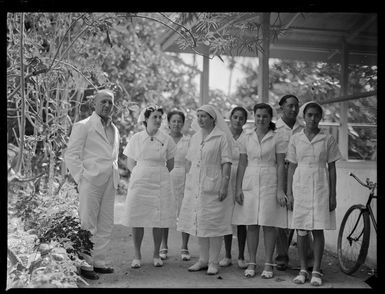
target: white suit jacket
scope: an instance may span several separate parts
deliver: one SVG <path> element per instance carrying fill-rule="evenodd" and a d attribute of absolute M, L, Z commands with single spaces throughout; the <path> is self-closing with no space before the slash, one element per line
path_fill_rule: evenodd
<path fill-rule="evenodd" d="M 106 136 L 101 120 L 100 116 L 93 112 L 91 116 L 74 124 L 69 140 L 68 146 L 64 156 L 65 163 L 75 181 L 79 183 L 82 177 L 83 177 L 96 186 L 103 186 L 108 180 L 110 175 L 112 174 L 115 189 L 118 187 L 119 179 L 118 163 L 119 145 L 119 133 L 117 127 L 111 122 L 114 132 L 114 142 L 113 147 L 109 142 Z"/>

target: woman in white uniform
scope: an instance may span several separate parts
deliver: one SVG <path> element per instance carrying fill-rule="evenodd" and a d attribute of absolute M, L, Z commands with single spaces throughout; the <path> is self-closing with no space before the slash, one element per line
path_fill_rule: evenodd
<path fill-rule="evenodd" d="M 176 150 L 174 158 L 174 167 L 170 174 L 171 176 L 171 183 L 176 203 L 176 218 L 178 218 L 184 193 L 186 172 L 185 169 L 187 151 L 190 139 L 190 136 L 186 136 L 181 133 L 184 126 L 185 120 L 185 116 L 182 111 L 174 110 L 167 113 L 167 119 L 170 132 L 169 134 L 176 144 Z M 190 260 L 190 254 L 188 249 L 189 233 L 182 232 L 181 260 L 186 261 Z M 164 228 L 162 236 L 162 242 L 160 252 L 161 259 L 167 259 L 168 247 L 167 241 L 168 239 L 168 234 L 169 228 Z"/>
<path fill-rule="evenodd" d="M 247 242 L 250 259 L 245 274 L 246 278 L 255 276 L 256 260 L 256 256 L 259 240 L 259 227 L 263 227 L 264 236 L 265 258 L 264 270 L 261 275 L 262 278 L 273 278 L 273 265 L 272 261 L 276 239 L 276 227 L 287 228 L 287 212 L 283 187 L 284 165 L 284 161 L 286 148 L 274 131 L 276 125 L 271 121 L 273 113 L 271 106 L 265 103 L 259 103 L 254 106 L 255 132 L 247 133 L 240 141 L 240 156 L 237 174 L 236 185 L 236 202 L 233 214 L 233 224 L 242 225 L 247 225 Z"/>
<path fill-rule="evenodd" d="M 232 233 L 231 220 L 231 215 L 233 204 L 231 197 L 227 197 L 231 166 L 231 133 L 222 116 L 212 105 L 204 105 L 197 109 L 197 119 L 200 129 L 192 136 L 186 158 L 187 159 L 185 192 L 178 220 L 177 230 L 198 237 L 199 249 L 200 252 L 199 261 L 190 267 L 188 271 L 199 271 L 207 268 L 207 274 L 214 275 L 218 273 L 219 256 L 223 238 L 223 236 Z"/>
<path fill-rule="evenodd" d="M 174 155 L 176 146 L 172 138 L 167 134 L 159 130 L 162 121 L 163 109 L 155 105 L 144 108 L 137 122 L 144 124 L 145 130 L 137 133 L 132 136 L 123 152 L 127 157 L 127 164 L 128 168 L 131 172 L 125 204 L 125 215 L 123 220 L 123 224 L 132 228 L 135 252 L 135 256 L 131 264 L 132 269 L 141 267 L 141 253 L 140 249 L 143 238 L 144 231 L 144 227 L 148 227 L 153 228 L 154 249 L 153 258 L 153 264 L 158 267 L 164 265 L 159 255 L 160 246 L 162 238 L 162 228 L 175 227 L 175 212 L 176 208 L 175 201 L 171 188 L 171 183 L 170 172 L 173 168 L 174 162 Z"/>
<path fill-rule="evenodd" d="M 232 109 L 230 116 L 230 130 L 233 136 L 233 146 L 232 163 L 231 170 L 229 187 L 228 191 L 229 195 L 228 197 L 231 197 L 235 204 L 235 188 L 236 176 L 238 165 L 240 153 L 239 152 L 239 138 L 244 135 L 243 127 L 247 121 L 247 110 L 241 106 L 237 106 Z M 244 270 L 247 266 L 244 256 L 244 251 L 246 243 L 246 237 L 247 231 L 245 225 L 238 225 L 237 228 L 238 252 L 238 267 Z M 233 235 L 229 234 L 224 236 L 225 250 L 225 256 L 219 263 L 220 266 L 224 267 L 232 265 L 231 256 L 231 252 Z"/>
<path fill-rule="evenodd" d="M 322 274 L 320 269 L 322 257 L 324 249 L 324 234 L 323 230 L 336 230 L 336 218 L 335 214 L 336 202 L 336 172 L 335 161 L 341 158 L 338 146 L 333 136 L 320 130 L 318 126 L 323 114 L 322 108 L 318 103 L 310 102 L 305 105 L 303 109 L 304 120 L 306 125 L 304 130 L 299 133 L 293 135 L 290 139 L 286 158 L 289 162 L 287 185 L 287 193 L 288 201 L 293 203 L 293 209 L 292 222 L 290 227 L 297 230 L 298 242 L 298 251 L 301 268 L 299 274 L 295 277 L 293 281 L 298 284 L 303 284 L 309 279 L 310 275 L 307 270 L 306 249 L 304 246 L 304 240 L 310 230 L 313 236 L 314 262 L 311 280 L 311 284 L 319 287 L 322 283 Z"/>

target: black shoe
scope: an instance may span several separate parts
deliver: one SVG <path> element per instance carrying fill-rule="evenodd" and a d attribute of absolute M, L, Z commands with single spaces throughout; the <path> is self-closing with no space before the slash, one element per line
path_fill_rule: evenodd
<path fill-rule="evenodd" d="M 115 270 L 111 267 L 103 267 L 105 268 L 94 267 L 94 271 L 98 273 L 105 274 L 113 273 L 114 271 Z"/>
<path fill-rule="evenodd" d="M 276 269 L 280 271 L 287 271 L 285 270 L 289 267 L 285 264 L 277 264 Z"/>
<path fill-rule="evenodd" d="M 80 270 L 80 275 L 85 278 L 87 279 L 94 280 L 98 280 L 99 278 L 99 276 L 97 275 L 95 271 L 89 271 L 81 269 Z"/>

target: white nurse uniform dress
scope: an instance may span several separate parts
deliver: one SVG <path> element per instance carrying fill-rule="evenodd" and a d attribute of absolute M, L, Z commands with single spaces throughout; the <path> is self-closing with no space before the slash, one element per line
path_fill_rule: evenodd
<path fill-rule="evenodd" d="M 294 201 L 292 222 L 290 227 L 294 229 L 309 230 L 332 230 L 336 229 L 336 220 L 335 211 L 329 212 L 329 179 L 327 163 L 333 162 L 341 158 L 337 143 L 332 135 L 328 134 L 321 130 L 310 142 L 303 131 L 292 136 L 290 140 L 286 157 L 288 161 L 298 164 L 293 176 L 293 193 Z"/>
<path fill-rule="evenodd" d="M 176 150 L 174 160 L 174 169 L 170 172 L 171 178 L 171 184 L 175 198 L 177 208 L 176 212 L 176 216 L 178 217 L 184 194 L 186 172 L 185 171 L 186 157 L 189 143 L 190 139 L 190 136 L 183 136 L 176 145 Z"/>
<path fill-rule="evenodd" d="M 274 131 L 269 130 L 260 143 L 257 135 L 255 131 L 245 134 L 240 141 L 240 154 L 247 154 L 248 162 L 244 175 L 242 185 L 242 189 L 244 196 L 243 206 L 235 203 L 233 214 L 232 223 L 236 225 L 255 225 L 287 228 L 287 211 L 286 207 L 281 207 L 277 200 L 277 166 L 276 153 L 285 153 L 286 150 L 284 142 L 280 140 Z"/>
<path fill-rule="evenodd" d="M 129 141 L 123 152 L 127 157 L 136 161 L 136 165 L 133 169 L 129 182 L 125 206 L 125 214 L 123 220 L 124 225 L 132 227 L 157 227 L 161 228 L 176 227 L 176 222 L 175 214 L 176 208 L 175 199 L 171 187 L 171 177 L 166 165 L 166 161 L 174 157 L 176 145 L 172 138 L 167 134 L 159 130 L 154 136 L 149 136 L 145 130 L 133 135 Z"/>
<path fill-rule="evenodd" d="M 202 135 L 200 130 L 192 136 L 186 159 L 192 162 L 190 170 L 186 175 L 186 180 L 184 196 L 179 216 L 177 230 L 199 237 L 218 237 L 232 233 L 231 216 L 233 201 L 232 197 L 226 197 L 223 201 L 219 201 L 218 197 L 222 178 L 222 170 L 221 165 L 227 162 L 231 162 L 231 153 L 225 133 L 216 126 L 206 138 L 202 141 Z"/>

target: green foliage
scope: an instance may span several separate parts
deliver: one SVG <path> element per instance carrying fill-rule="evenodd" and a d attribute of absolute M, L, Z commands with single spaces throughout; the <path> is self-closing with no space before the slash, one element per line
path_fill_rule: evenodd
<path fill-rule="evenodd" d="M 301 104 L 311 100 L 320 102 L 335 98 L 341 95 L 341 86 L 340 82 L 341 68 L 339 64 L 333 64 L 318 62 L 310 62 L 294 61 L 276 60 L 270 69 L 270 83 L 269 100 L 279 111 L 278 101 L 282 96 L 290 93 L 296 95 L 300 100 Z M 375 129 L 366 127 L 361 128 L 355 127 L 349 129 L 349 159 L 362 159 L 367 160 L 372 159 L 376 152 L 377 133 Z M 359 93 L 367 91 L 373 91 L 377 89 L 377 67 L 349 65 L 348 94 Z M 377 124 L 377 101 L 376 97 L 371 97 L 362 99 L 354 100 L 348 102 L 348 122 L 353 123 L 362 123 Z M 258 82 L 257 69 L 249 65 L 242 67 L 246 75 L 244 80 L 237 89 L 235 96 L 242 105 L 246 105 L 250 111 L 251 105 L 258 101 Z M 339 122 L 339 103 L 332 104 L 323 104 L 325 110 L 324 121 L 329 122 Z"/>
<path fill-rule="evenodd" d="M 260 18 L 260 14 L 253 12 L 249 13 L 241 12 L 227 12 L 223 13 L 217 12 L 211 13 L 203 12 L 201 13 L 180 13 L 178 20 L 186 26 L 176 26 L 176 30 L 180 35 L 176 42 L 182 50 L 188 48 L 200 55 L 208 55 L 200 49 L 202 44 L 209 46 L 209 52 L 210 58 L 217 56 L 223 61 L 221 55 L 239 56 L 243 53 L 253 53 L 256 57 L 261 50 L 262 52 L 261 23 L 256 19 Z M 278 13 L 278 15 L 270 32 L 272 40 L 276 39 L 283 30 Z M 191 31 L 187 32 L 186 27 L 192 26 Z"/>
<path fill-rule="evenodd" d="M 73 216 L 65 215 L 68 213 L 65 211 L 61 211 L 50 218 L 46 220 L 47 227 L 44 226 L 39 230 L 38 235 L 40 243 L 49 243 L 53 240 L 61 244 L 66 250 L 69 255 L 74 258 L 80 254 L 78 253 L 85 253 L 89 255 L 93 247 L 93 243 L 90 241 L 91 235 L 90 231 L 82 229 L 78 218 Z"/>
<path fill-rule="evenodd" d="M 23 264 L 23 268 L 18 267 L 17 264 L 8 264 L 8 287 L 76 287 L 76 283 L 79 278 L 77 274 L 77 268 L 84 262 L 79 259 L 79 252 L 87 252 L 93 248 L 93 244 L 90 240 L 91 234 L 88 230 L 81 229 L 77 213 L 78 197 L 73 184 L 66 182 L 56 196 L 40 193 L 35 193 L 32 186 L 27 183 L 15 194 L 10 190 L 8 194 L 9 203 L 8 246 L 19 257 Z"/>
<path fill-rule="evenodd" d="M 27 232 L 23 230 L 23 224 L 20 218 L 12 218 L 8 224 L 8 247 L 13 253 L 17 255 L 22 264 L 17 263 L 13 264 L 8 259 L 7 268 L 7 288 L 49 288 L 56 287 L 60 288 L 77 287 L 77 283 L 79 279 L 77 272 L 77 268 L 81 262 L 79 259 L 71 259 L 67 254 L 65 249 L 57 242 L 51 242 L 48 244 L 39 244 L 38 236 L 35 234 L 37 230 L 30 230 Z"/>

